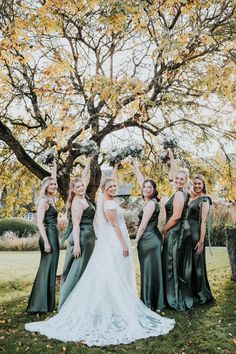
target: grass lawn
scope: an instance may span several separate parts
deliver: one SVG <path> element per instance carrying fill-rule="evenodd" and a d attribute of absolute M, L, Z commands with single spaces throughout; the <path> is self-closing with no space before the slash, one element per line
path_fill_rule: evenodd
<path fill-rule="evenodd" d="M 215 248 L 212 256 L 207 252 L 209 279 L 216 302 L 213 306 L 206 305 L 187 312 L 178 312 L 171 310 L 166 310 L 162 314 L 176 320 L 176 325 L 174 329 L 169 335 L 137 341 L 133 344 L 98 348 L 89 348 L 80 343 L 64 343 L 46 338 L 37 334 L 24 331 L 24 323 L 38 320 L 36 315 L 31 315 L 24 312 L 35 274 L 39 261 L 39 252 L 0 252 L 0 293 L 1 303 L 0 312 L 1 316 L 0 349 L 3 353 L 55 353 L 59 354 L 66 353 L 143 353 L 147 354 L 156 353 L 164 354 L 185 353 L 236 353 L 236 282 L 231 281 L 227 254 L 225 248 Z M 61 251 L 58 273 L 61 274 L 65 251 Z M 135 252 L 134 256 L 138 271 L 137 256 Z M 48 315 L 41 315 L 39 319 L 44 319 Z M 139 283 L 139 273 L 136 279 Z"/>

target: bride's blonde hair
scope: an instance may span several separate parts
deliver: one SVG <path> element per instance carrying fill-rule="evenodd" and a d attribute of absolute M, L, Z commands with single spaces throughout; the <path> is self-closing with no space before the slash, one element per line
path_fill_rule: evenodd
<path fill-rule="evenodd" d="M 103 193 L 105 192 L 107 183 L 110 182 L 114 182 L 116 183 L 115 179 L 110 177 L 105 177 L 107 178 L 103 178 L 101 182 L 101 189 Z"/>

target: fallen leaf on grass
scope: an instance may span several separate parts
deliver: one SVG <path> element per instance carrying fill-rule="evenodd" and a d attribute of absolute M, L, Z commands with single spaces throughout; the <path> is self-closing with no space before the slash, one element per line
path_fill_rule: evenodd
<path fill-rule="evenodd" d="M 235 337 L 232 341 L 235 346 L 236 344 L 236 339 Z"/>
<path fill-rule="evenodd" d="M 24 351 L 25 352 L 27 352 L 30 348 L 31 347 L 27 347 Z"/>

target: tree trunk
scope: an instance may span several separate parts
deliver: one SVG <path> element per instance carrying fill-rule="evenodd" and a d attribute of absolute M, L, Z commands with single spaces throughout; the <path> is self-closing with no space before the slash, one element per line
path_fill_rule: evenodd
<path fill-rule="evenodd" d="M 93 202 L 95 201 L 96 193 L 99 187 L 101 179 L 101 175 L 102 175 L 100 167 L 98 164 L 98 156 L 96 156 L 93 160 L 93 161 L 91 165 L 90 180 L 89 184 L 87 188 L 87 193 L 89 197 Z"/>
<path fill-rule="evenodd" d="M 69 187 L 70 183 L 70 175 L 67 173 L 63 173 L 65 174 L 61 174 L 57 175 L 58 190 L 65 204 L 68 196 Z"/>
<path fill-rule="evenodd" d="M 232 280 L 236 281 L 236 228 L 235 228 L 231 227 L 233 228 L 228 228 L 225 230 L 226 238 L 226 243 L 229 257 L 232 274 L 231 277 Z"/>

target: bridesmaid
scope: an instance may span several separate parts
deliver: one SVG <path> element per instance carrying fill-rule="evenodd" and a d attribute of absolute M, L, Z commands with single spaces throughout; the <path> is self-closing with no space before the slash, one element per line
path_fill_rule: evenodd
<path fill-rule="evenodd" d="M 167 221 L 164 227 L 163 232 L 165 238 L 163 246 L 163 267 L 164 279 L 165 299 L 166 305 L 178 310 L 183 310 L 192 308 L 193 302 L 191 291 L 192 254 L 192 249 L 191 238 L 189 230 L 189 226 L 185 221 L 188 202 L 189 198 L 189 194 L 184 191 L 186 187 L 188 179 L 188 172 L 183 169 L 178 169 L 174 177 L 174 184 L 175 192 L 165 205 Z M 183 230 L 185 226 L 187 230 Z"/>
<path fill-rule="evenodd" d="M 32 313 L 47 312 L 52 312 L 55 307 L 55 295 L 56 273 L 58 264 L 59 252 L 59 247 L 57 223 L 57 211 L 54 205 L 53 198 L 57 190 L 56 173 L 56 162 L 54 158 L 53 165 L 52 176 L 44 178 L 42 182 L 40 196 L 37 209 L 37 222 L 40 234 L 39 243 L 41 254 L 41 260 L 28 303 L 27 311 Z"/>
<path fill-rule="evenodd" d="M 187 216 L 188 222 L 190 228 L 192 243 L 192 273 L 191 286 L 194 304 L 199 305 L 197 304 L 213 303 L 214 299 L 211 293 L 207 275 L 205 253 L 205 238 L 207 231 L 207 224 L 210 213 L 210 206 L 212 203 L 210 196 L 206 196 L 206 184 L 204 175 L 199 174 L 193 178 L 193 193 L 191 193 L 192 198 L 189 204 Z M 169 151 L 170 161 L 170 171 L 172 178 L 175 174 L 177 169 L 176 161 L 174 159 L 172 151 Z"/>
<path fill-rule="evenodd" d="M 188 216 L 188 220 L 190 227 L 193 246 L 193 259 L 192 282 L 192 290 L 193 294 L 194 304 L 199 305 L 207 303 L 213 303 L 214 299 L 211 292 L 209 283 L 208 281 L 206 265 L 205 252 L 205 239 L 207 231 L 207 224 L 210 212 L 210 206 L 212 203 L 210 196 L 206 196 L 206 187 L 205 178 L 202 174 L 197 174 L 193 179 L 193 188 L 194 196 L 191 201 L 189 205 Z"/>
<path fill-rule="evenodd" d="M 86 191 L 86 187 L 89 181 L 90 175 L 90 166 L 91 158 L 88 158 L 86 165 L 82 174 L 82 178 L 75 178 L 71 181 L 68 199 L 67 202 L 67 213 L 70 219 L 68 227 L 71 231 L 68 238 L 66 254 L 62 276 L 62 279 L 60 291 L 60 298 L 59 307 L 61 307 L 82 275 L 92 254 L 95 244 L 96 237 L 95 235 L 93 223 L 95 212 L 95 208 L 94 206 L 85 195 Z"/>
<path fill-rule="evenodd" d="M 160 211 L 158 194 L 155 181 L 151 179 L 144 179 L 138 167 L 136 160 L 134 158 L 133 161 L 134 170 L 139 184 L 142 197 L 144 201 L 143 206 L 139 213 L 139 225 L 136 238 L 141 275 L 141 299 L 145 305 L 154 311 L 160 311 L 164 306 L 164 297 L 162 263 L 161 250 L 162 252 L 162 236 L 157 226 L 159 213 Z"/>

